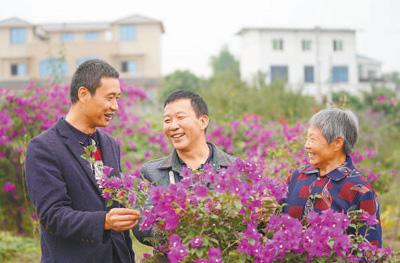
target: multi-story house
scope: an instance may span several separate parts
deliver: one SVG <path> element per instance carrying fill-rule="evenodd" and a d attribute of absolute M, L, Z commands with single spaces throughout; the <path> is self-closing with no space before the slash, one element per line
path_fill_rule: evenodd
<path fill-rule="evenodd" d="M 360 83 L 361 82 L 370 82 L 381 81 L 382 79 L 382 73 L 381 69 L 382 63 L 378 60 L 361 55 L 357 55 L 358 73 Z"/>
<path fill-rule="evenodd" d="M 371 60 L 361 59 L 356 55 L 356 31 L 349 29 L 325 29 L 317 27 L 308 29 L 292 28 L 243 28 L 238 33 L 241 39 L 240 62 L 242 78 L 250 83 L 258 75 L 265 76 L 267 84 L 280 80 L 286 82 L 289 87 L 302 89 L 307 94 L 319 96 L 328 95 L 335 91 L 345 90 L 355 94 L 366 85 L 359 85 L 359 77 L 358 70 L 366 63 L 371 65 Z M 375 66 L 380 66 L 379 62 L 373 61 Z"/>
<path fill-rule="evenodd" d="M 164 31 L 162 22 L 157 20 L 138 15 L 133 15 L 125 18 L 110 22 L 33 24 L 18 18 L 10 18 L 0 22 L 0 86 L 21 86 L 28 81 L 33 79 L 40 80 L 56 77 L 67 80 L 71 78 L 77 66 L 88 59 L 95 58 L 103 59 L 107 61 L 119 70 L 122 79 L 146 87 L 157 87 L 161 76 L 161 36 Z"/>

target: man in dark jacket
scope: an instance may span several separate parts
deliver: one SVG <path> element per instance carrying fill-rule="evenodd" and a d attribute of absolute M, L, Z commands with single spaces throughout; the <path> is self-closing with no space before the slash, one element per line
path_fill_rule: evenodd
<path fill-rule="evenodd" d="M 51 128 L 38 136 L 31 141 L 27 149 L 25 165 L 26 178 L 29 195 L 36 209 L 40 222 L 40 230 L 42 255 L 41 262 L 81 263 L 94 262 L 121 262 L 125 263 L 134 262 L 134 255 L 128 231 L 136 225 L 140 215 L 138 211 L 130 209 L 116 207 L 108 210 L 96 180 L 101 176 L 102 166 L 106 165 L 120 172 L 120 150 L 118 145 L 112 137 L 96 128 L 107 126 L 118 109 L 117 101 L 121 92 L 118 79 L 119 75 L 115 69 L 105 62 L 100 60 L 90 60 L 80 65 L 72 79 L 70 94 L 72 104 L 66 117 L 61 119 Z M 95 144 L 96 150 L 93 155 L 94 162 L 89 162 L 81 157 L 84 147 Z"/>
<path fill-rule="evenodd" d="M 156 185 L 167 185 L 179 182 L 182 178 L 180 174 L 183 167 L 186 167 L 192 170 L 201 170 L 205 164 L 210 164 L 217 170 L 228 167 L 236 158 L 224 152 L 212 143 L 207 142 L 206 135 L 206 130 L 209 123 L 208 110 L 206 102 L 197 94 L 189 91 L 179 90 L 169 95 L 164 104 L 163 131 L 165 135 L 173 145 L 174 149 L 170 155 L 157 160 L 151 161 L 143 165 L 141 172 L 144 178 Z M 144 238 L 151 236 L 150 232 L 140 232 L 135 227 L 135 234 L 141 242 L 144 242 Z"/>
<path fill-rule="evenodd" d="M 174 149 L 171 154 L 166 157 L 157 160 L 151 161 L 143 165 L 142 172 L 143 177 L 156 185 L 166 185 L 177 182 L 181 180 L 180 172 L 184 166 L 192 170 L 201 170 L 205 164 L 211 164 L 216 169 L 225 168 L 234 161 L 234 157 L 224 152 L 212 143 L 207 142 L 206 135 L 206 130 L 209 123 L 208 108 L 206 103 L 200 95 L 189 91 L 179 90 L 169 95 L 164 103 L 163 132 L 173 145 Z"/>

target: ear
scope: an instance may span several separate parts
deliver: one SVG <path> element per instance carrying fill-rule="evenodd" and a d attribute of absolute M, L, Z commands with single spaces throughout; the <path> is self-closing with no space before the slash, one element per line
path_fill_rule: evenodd
<path fill-rule="evenodd" d="M 342 151 L 344 148 L 344 138 L 340 137 L 337 138 L 332 142 L 334 147 L 334 150 L 337 151 Z"/>
<path fill-rule="evenodd" d="M 209 121 L 209 117 L 206 115 L 202 115 L 202 117 L 201 115 L 199 119 L 200 123 L 201 129 L 204 130 L 208 127 Z"/>
<path fill-rule="evenodd" d="M 90 92 L 86 87 L 82 86 L 78 89 L 78 100 L 81 102 L 86 103 L 87 101 L 91 96 Z"/>

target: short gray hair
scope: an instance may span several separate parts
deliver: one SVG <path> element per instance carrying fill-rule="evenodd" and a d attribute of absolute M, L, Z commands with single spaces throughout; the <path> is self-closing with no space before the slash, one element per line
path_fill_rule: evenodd
<path fill-rule="evenodd" d="M 309 124 L 318 128 L 329 144 L 333 142 L 335 139 L 340 137 L 344 139 L 344 145 L 343 149 L 346 154 L 350 154 L 352 151 L 357 141 L 358 137 L 358 133 L 359 127 L 358 120 L 356 116 L 352 111 L 348 110 L 344 110 L 337 108 L 328 108 L 320 111 L 312 116 L 309 122 Z"/>

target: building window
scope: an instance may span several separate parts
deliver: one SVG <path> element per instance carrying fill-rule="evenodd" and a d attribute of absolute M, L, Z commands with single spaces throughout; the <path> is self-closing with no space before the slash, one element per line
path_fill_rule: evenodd
<path fill-rule="evenodd" d="M 120 27 L 120 40 L 123 41 L 132 41 L 136 39 L 137 31 L 135 26 L 129 25 L 124 25 Z"/>
<path fill-rule="evenodd" d="M 342 51 L 343 51 L 343 41 L 341 40 L 333 40 L 333 51 L 337 52 Z"/>
<path fill-rule="evenodd" d="M 47 58 L 49 59 L 42 60 L 39 65 L 39 69 L 40 75 L 41 77 L 60 76 L 66 76 L 68 72 L 68 66 L 64 59 L 60 58 Z"/>
<path fill-rule="evenodd" d="M 307 83 L 314 83 L 314 66 L 304 66 L 304 82 Z"/>
<path fill-rule="evenodd" d="M 311 42 L 312 44 L 311 40 L 302 40 L 302 50 L 305 51 L 310 51 L 311 49 Z"/>
<path fill-rule="evenodd" d="M 18 64 L 11 64 L 11 75 L 14 76 L 26 76 L 27 72 L 27 65 L 22 63 Z"/>
<path fill-rule="evenodd" d="M 367 72 L 367 76 L 368 80 L 373 80 L 377 79 L 377 72 L 374 70 L 368 70 Z"/>
<path fill-rule="evenodd" d="M 26 39 L 27 31 L 25 28 L 11 28 L 10 31 L 10 43 L 13 44 L 22 44 L 26 43 Z"/>
<path fill-rule="evenodd" d="M 64 32 L 62 33 L 61 34 L 61 41 L 64 42 L 69 42 L 73 41 L 74 37 L 73 33 L 69 32 Z"/>
<path fill-rule="evenodd" d="M 333 83 L 348 82 L 348 67 L 346 66 L 333 66 L 332 69 L 332 81 Z"/>
<path fill-rule="evenodd" d="M 99 33 L 97 32 L 86 32 L 85 35 L 85 39 L 89 41 L 96 41 L 98 38 Z"/>
<path fill-rule="evenodd" d="M 131 75 L 136 75 L 137 71 L 137 63 L 134 61 L 123 61 L 121 64 L 121 71 L 124 73 L 129 73 Z"/>
<path fill-rule="evenodd" d="M 271 74 L 271 82 L 279 81 L 283 81 L 287 82 L 288 80 L 288 67 L 286 66 L 271 66 L 270 70 Z"/>
<path fill-rule="evenodd" d="M 274 50 L 283 50 L 284 46 L 283 45 L 283 39 L 273 39 L 272 43 L 273 49 Z"/>

